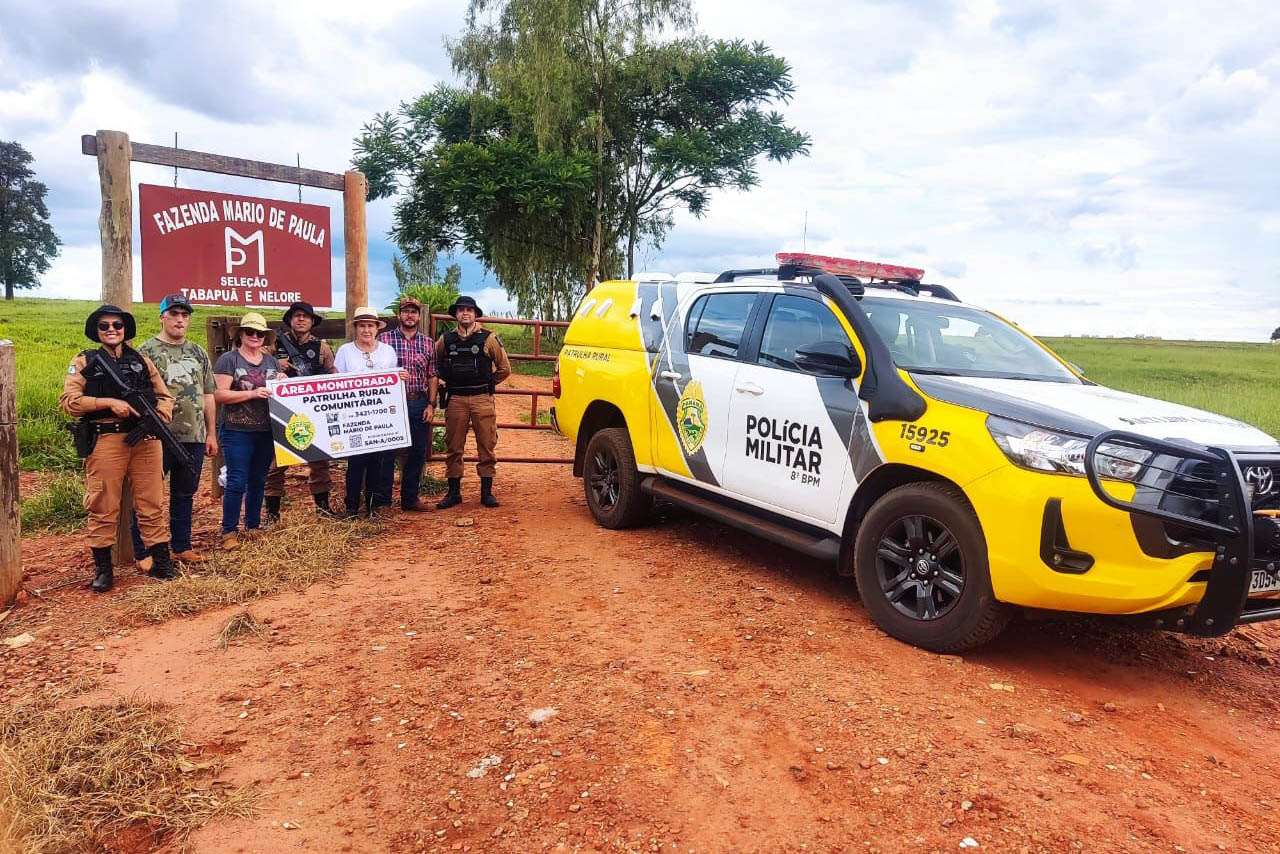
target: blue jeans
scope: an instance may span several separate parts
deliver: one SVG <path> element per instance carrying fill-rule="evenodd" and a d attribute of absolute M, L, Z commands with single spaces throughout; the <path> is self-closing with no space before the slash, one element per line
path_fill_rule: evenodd
<path fill-rule="evenodd" d="M 184 442 L 183 446 L 195 461 L 195 472 L 190 472 L 174 459 L 170 451 L 166 448 L 163 455 L 163 472 L 170 477 L 169 496 L 169 518 L 171 550 L 175 553 L 191 550 L 193 500 L 199 486 L 205 453 L 205 443 Z M 131 511 L 131 528 L 135 557 L 139 559 L 148 556 L 148 551 L 141 538 L 136 512 Z"/>
<path fill-rule="evenodd" d="M 260 527 L 265 483 L 275 451 L 271 431 L 249 431 L 219 429 L 219 437 L 227 470 L 223 504 L 221 531 L 225 534 L 238 530 L 243 503 L 245 529 L 256 529 Z"/>
<path fill-rule="evenodd" d="M 432 427 L 422 421 L 428 402 L 425 396 L 408 400 L 408 411 L 411 445 L 408 449 L 402 472 L 401 485 L 401 505 L 415 504 L 419 499 L 419 491 L 428 448 L 431 440 Z M 388 487 L 394 478 L 394 455 L 388 479 Z M 390 490 L 388 490 L 388 501 L 390 498 Z"/>
<path fill-rule="evenodd" d="M 394 470 L 395 451 L 381 451 L 351 456 L 346 459 L 347 465 L 345 485 L 345 507 L 349 513 L 357 513 L 363 507 L 373 509 L 390 505 L 392 485 L 391 480 Z"/>

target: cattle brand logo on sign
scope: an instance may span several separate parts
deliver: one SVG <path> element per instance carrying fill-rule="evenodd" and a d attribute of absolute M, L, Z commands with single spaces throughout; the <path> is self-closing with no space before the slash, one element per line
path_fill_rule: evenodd
<path fill-rule="evenodd" d="M 146 301 L 157 301 L 167 294 L 181 293 L 194 303 L 267 306 L 286 306 L 301 299 L 321 306 L 332 305 L 330 212 L 328 207 L 194 190 L 140 184 L 139 193 L 143 294 Z"/>
<path fill-rule="evenodd" d="M 707 427 L 707 408 L 700 381 L 695 380 L 687 384 L 678 402 L 677 411 L 678 436 L 686 454 L 693 455 L 699 450 L 705 438 Z"/>

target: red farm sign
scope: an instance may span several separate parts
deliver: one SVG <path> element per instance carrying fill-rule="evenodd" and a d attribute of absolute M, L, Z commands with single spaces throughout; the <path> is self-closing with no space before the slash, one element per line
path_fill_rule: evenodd
<path fill-rule="evenodd" d="M 143 300 L 156 303 L 168 294 L 183 293 L 193 303 L 257 306 L 285 306 L 302 299 L 322 308 L 332 305 L 330 211 L 328 207 L 194 190 L 140 184 L 139 191 Z"/>

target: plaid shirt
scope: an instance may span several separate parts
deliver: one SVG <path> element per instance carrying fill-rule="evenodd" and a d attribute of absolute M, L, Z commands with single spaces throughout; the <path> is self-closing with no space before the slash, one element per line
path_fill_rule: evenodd
<path fill-rule="evenodd" d="M 426 395 L 429 391 L 429 378 L 436 376 L 436 356 L 434 342 L 420 329 L 410 340 L 398 328 L 381 334 L 378 340 L 391 346 L 396 351 L 398 366 L 407 370 L 408 376 L 406 390 L 409 395 L 421 394 Z"/>

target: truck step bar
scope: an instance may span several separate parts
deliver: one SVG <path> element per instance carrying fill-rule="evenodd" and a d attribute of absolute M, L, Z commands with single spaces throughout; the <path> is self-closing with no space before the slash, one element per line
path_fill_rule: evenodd
<path fill-rule="evenodd" d="M 719 522 L 732 526 L 818 559 L 835 563 L 839 557 L 841 544 L 838 538 L 807 533 L 714 500 L 699 492 L 668 480 L 652 476 L 643 479 L 640 485 L 643 492 L 690 510 Z"/>

